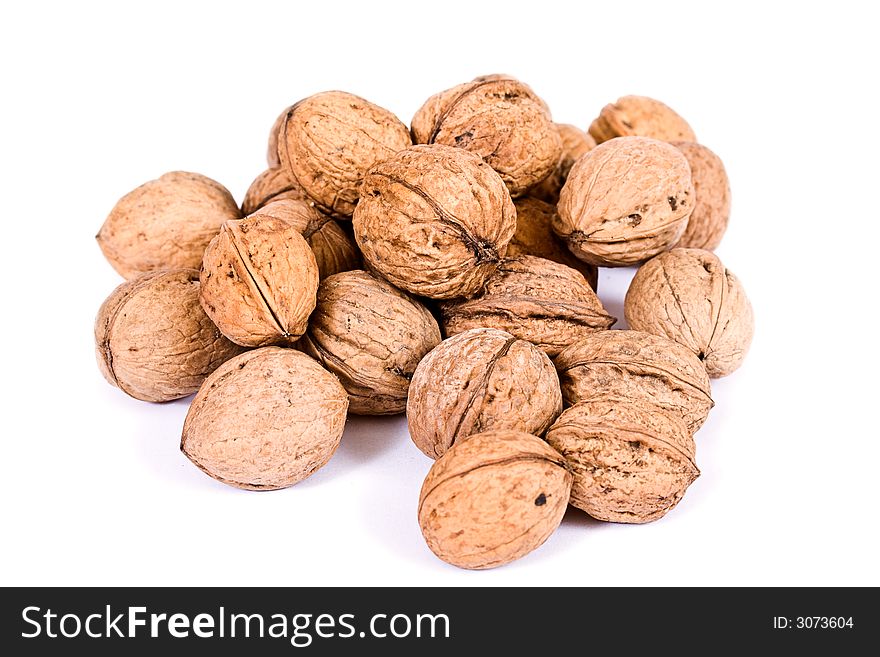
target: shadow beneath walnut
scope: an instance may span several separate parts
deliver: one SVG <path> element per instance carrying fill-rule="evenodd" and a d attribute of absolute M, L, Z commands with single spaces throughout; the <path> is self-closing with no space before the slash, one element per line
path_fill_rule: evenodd
<path fill-rule="evenodd" d="M 402 415 L 388 416 L 365 416 L 349 415 L 346 427 L 334 460 L 338 460 L 343 468 L 352 468 L 371 461 L 390 451 L 401 438 L 398 434 Z"/>
<path fill-rule="evenodd" d="M 612 329 L 627 329 L 628 326 L 624 316 L 624 302 L 627 290 L 631 281 L 637 270 L 637 267 L 624 267 L 622 268 L 599 268 L 599 274 L 598 295 L 606 312 L 617 318 L 617 322 L 613 325 Z"/>

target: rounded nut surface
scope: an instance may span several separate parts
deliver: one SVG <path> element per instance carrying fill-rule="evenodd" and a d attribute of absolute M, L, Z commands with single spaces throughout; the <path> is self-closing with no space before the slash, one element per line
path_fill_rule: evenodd
<path fill-rule="evenodd" d="M 566 246 L 552 231 L 553 218 L 557 213 L 556 206 L 530 196 L 517 198 L 514 202 L 516 210 L 516 231 L 508 246 L 506 257 L 511 258 L 521 255 L 530 255 L 548 259 L 575 269 L 585 277 L 592 288 L 596 291 L 598 282 L 598 268 L 575 257 Z"/>
<path fill-rule="evenodd" d="M 365 271 L 349 271 L 326 278 L 319 287 L 317 305 L 309 320 L 309 328 L 300 343 L 305 352 L 316 359 L 339 378 L 350 397 L 350 413 L 370 415 L 402 413 L 405 409 L 410 380 L 420 360 L 441 341 L 441 335 L 436 320 L 423 305 L 384 281 L 376 278 Z"/>
<path fill-rule="evenodd" d="M 117 287 L 101 306 L 95 324 L 95 343 L 98 365 L 106 380 L 130 396 L 143 401 L 162 402 L 185 397 L 196 392 L 206 377 L 225 361 L 239 353 L 241 349 L 221 335 L 199 304 L 198 270 L 190 269 L 145 273 Z"/>
<path fill-rule="evenodd" d="M 567 347 L 554 360 L 559 375 L 564 402 L 572 404 L 604 398 L 618 398 L 646 404 L 652 403 L 669 412 L 682 417 L 692 435 L 702 425 L 713 405 L 709 378 L 701 361 L 686 347 L 663 337 L 632 330 L 598 331 Z"/>
<path fill-rule="evenodd" d="M 423 536 L 432 552 L 442 560 L 461 568 L 480 569 L 496 567 L 521 558 L 541 545 L 559 526 L 568 504 L 572 479 L 565 460 L 542 440 L 533 435 L 512 431 L 490 431 L 474 435 L 452 448 L 434 463 L 421 489 L 418 517 Z"/>
<path fill-rule="evenodd" d="M 240 210 L 228 190 L 217 182 L 199 174 L 178 171 L 166 174 L 137 188 L 120 199 L 109 214 L 96 237 L 102 252 L 117 272 L 127 279 L 149 271 L 199 267 L 205 249 L 225 221 L 240 218 Z"/>
<path fill-rule="evenodd" d="M 498 174 L 475 154 L 451 147 L 435 145 L 412 147 L 373 167 L 365 177 L 359 202 L 353 218 L 355 237 L 365 259 L 371 267 L 396 286 L 414 294 L 441 299 L 472 295 L 479 290 L 498 265 L 516 228 L 515 209 L 508 192 Z"/>
<path fill-rule="evenodd" d="M 272 216 L 258 213 L 241 220 L 227 222 L 206 250 L 200 275 L 201 287 L 200 297 L 203 308 L 225 336 L 237 344 L 253 347 L 274 344 L 292 344 L 305 332 L 308 316 L 315 307 L 318 284 L 318 268 L 314 254 L 294 223 Z"/>
<path fill-rule="evenodd" d="M 320 210 L 335 217 L 348 217 L 353 213 L 362 179 L 369 168 L 411 145 L 409 130 L 392 113 L 355 95 L 339 91 L 328 91 L 311 96 L 293 105 L 287 113 L 279 134 L 278 149 L 281 165 L 315 202 Z"/>
<path fill-rule="evenodd" d="M 293 180 L 285 170 L 280 168 L 272 168 L 263 172 L 254 179 L 247 191 L 242 204 L 242 215 L 247 216 L 254 213 L 264 206 L 271 202 L 279 200 L 302 200 L 314 206 L 314 203 L 297 182 Z"/>
<path fill-rule="evenodd" d="M 575 162 L 583 155 L 597 146 L 596 142 L 590 134 L 572 125 L 556 123 L 555 126 L 560 136 L 562 143 L 562 155 L 554 170 L 549 176 L 529 190 L 529 194 L 544 201 L 555 205 L 559 199 L 559 194 Z"/>
<path fill-rule="evenodd" d="M 694 192 L 689 165 L 682 152 L 667 143 L 641 137 L 625 137 L 612 140 L 598 146 L 576 162 L 562 190 L 553 228 L 577 257 L 599 266 L 625 266 L 639 263 L 671 247 L 683 234 L 694 206 Z"/>
<path fill-rule="evenodd" d="M 547 433 L 546 441 L 564 456 L 573 474 L 571 504 L 599 520 L 624 523 L 646 523 L 662 517 L 680 501 L 688 487 L 700 474 L 694 460 L 694 443 L 682 420 L 656 406 L 616 399 L 606 400 L 599 399 L 577 404 L 563 412 Z"/>
<path fill-rule="evenodd" d="M 729 375 L 742 364 L 754 334 L 754 319 L 752 307 L 741 284 L 734 274 L 725 268 L 717 256 L 706 250 L 676 248 L 645 263 L 636 273 L 626 294 L 624 308 L 625 316 L 631 328 L 666 337 L 683 345 L 695 353 L 703 363 L 710 377 L 715 378 Z"/>
<path fill-rule="evenodd" d="M 728 225 L 730 213 L 731 195 L 729 181 L 722 161 L 714 152 L 702 145 L 691 142 L 672 142 L 687 158 L 691 170 L 695 193 L 695 204 L 686 229 L 676 246 L 687 248 L 697 248 L 713 250 L 719 245 Z"/>
<path fill-rule="evenodd" d="M 590 135 L 600 144 L 611 139 L 624 136 L 641 136 L 666 141 L 696 141 L 696 136 L 687 122 L 673 110 L 662 102 L 648 97 L 631 95 L 620 98 L 614 103 L 605 106 L 589 128 Z"/>
<path fill-rule="evenodd" d="M 439 458 L 453 445 L 476 433 L 497 429 L 508 429 L 541 436 L 562 410 L 562 399 L 557 375 L 550 359 L 533 345 L 497 329 L 482 328 L 469 330 L 443 341 L 420 362 L 412 379 L 407 404 L 407 421 L 412 440 L 429 458 Z"/>
<path fill-rule="evenodd" d="M 337 379 L 312 359 L 299 351 L 277 347 L 266 347 L 246 352 L 226 362 L 205 381 L 192 403 L 183 426 L 181 450 L 194 464 L 211 477 L 229 485 L 250 490 L 272 490 L 290 486 L 306 478 L 325 465 L 337 448 L 345 425 L 348 397 Z"/>
<path fill-rule="evenodd" d="M 473 328 L 488 327 L 503 330 L 518 338 L 531 342 L 550 356 L 554 356 L 566 346 L 591 333 L 607 329 L 617 320 L 607 313 L 593 290 L 582 275 L 573 269 L 549 260 L 532 256 L 521 256 L 502 261 L 497 270 L 487 281 L 484 289 L 479 295 L 467 300 L 445 302 L 441 307 L 443 331 L 447 337 Z"/>
<path fill-rule="evenodd" d="M 545 103 L 525 84 L 508 76 L 491 75 L 451 88 L 428 99 L 412 119 L 412 130 L 414 142 L 424 144 L 441 144 L 462 148 L 477 154 L 499 173 L 513 196 L 525 194 L 528 189 L 551 174 L 559 161 L 562 151 L 561 139 L 551 119 Z"/>

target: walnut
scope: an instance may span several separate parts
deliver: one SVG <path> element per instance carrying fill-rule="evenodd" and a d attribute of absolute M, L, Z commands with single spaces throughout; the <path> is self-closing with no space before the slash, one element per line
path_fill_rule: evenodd
<path fill-rule="evenodd" d="M 589 128 L 589 134 L 600 144 L 613 138 L 625 136 L 641 136 L 666 141 L 697 141 L 694 133 L 686 121 L 669 107 L 657 100 L 642 96 L 624 96 L 615 103 L 605 106 Z"/>
<path fill-rule="evenodd" d="M 554 360 L 560 379 L 564 402 L 571 404 L 603 398 L 619 398 L 638 403 L 652 403 L 683 418 L 691 435 L 701 427 L 713 405 L 709 378 L 701 361 L 686 347 L 663 337 L 632 330 L 598 331 L 567 347 Z"/>
<path fill-rule="evenodd" d="M 529 343 L 497 329 L 479 328 L 466 331 L 442 342 L 420 362 L 412 379 L 407 407 L 407 420 L 412 441 L 427 455 L 435 459 L 441 456 L 454 444 L 473 434 L 494 429 L 507 429 L 540 435 L 547 429 L 563 408 L 558 378 L 551 362 L 545 354 Z"/>
<path fill-rule="evenodd" d="M 107 260 L 126 280 L 148 271 L 182 268 L 198 268 L 207 245 L 217 233 L 224 222 L 241 216 L 233 197 L 222 185 L 202 175 L 184 172 L 171 172 L 141 186 L 124 196 L 115 206 L 95 237 Z"/>
<path fill-rule="evenodd" d="M 667 249 L 676 242 L 684 232 L 694 204 L 694 190 L 687 160 L 679 150 L 667 143 L 641 137 L 623 137 L 601 144 L 576 162 L 561 193 L 557 216 L 553 220 L 553 230 L 567 242 L 569 248 L 577 257 L 598 266 L 623 266 L 639 263 Z"/>
<path fill-rule="evenodd" d="M 688 487 L 700 474 L 694 460 L 695 446 L 682 419 L 652 404 L 618 399 L 597 399 L 579 403 L 563 412 L 547 433 L 546 441 L 565 457 L 574 476 L 570 503 L 599 520 L 624 523 L 645 523 L 662 517 L 678 503 Z"/>
<path fill-rule="evenodd" d="M 555 206 L 532 197 L 523 197 L 515 200 L 516 216 L 516 231 L 508 247 L 506 256 L 510 258 L 522 255 L 530 255 L 548 259 L 575 269 L 583 275 L 593 289 L 597 290 L 598 280 L 598 268 L 575 257 L 566 246 L 552 231 L 552 223 L 557 212 Z"/>
<path fill-rule="evenodd" d="M 481 288 L 487 277 L 494 272 L 516 228 L 515 208 L 499 175 L 475 154 L 448 146 L 434 145 L 412 147 L 373 167 L 366 175 L 353 221 L 356 240 L 368 264 L 396 286 L 414 294 L 440 299 L 472 295 Z"/>
<path fill-rule="evenodd" d="M 136 399 L 153 402 L 162 402 L 185 397 L 195 392 L 206 377 L 225 361 L 240 352 L 241 348 L 224 338 L 199 305 L 198 270 L 180 269 L 145 273 L 117 287 L 101 306 L 95 324 L 95 347 L 99 368 L 108 382 Z"/>
<path fill-rule="evenodd" d="M 244 353 L 220 366 L 204 383 L 192 403 L 184 424 L 180 449 L 193 463 L 208 475 L 231 486 L 252 490 L 272 490 L 290 486 L 308 477 L 328 462 L 339 444 L 347 414 L 348 398 L 339 381 L 316 362 L 299 351 L 277 347 L 266 347 Z"/>
<path fill-rule="evenodd" d="M 241 220 L 227 222 L 205 252 L 201 273 L 201 303 L 207 313 L 226 337 L 243 346 L 262 346 L 270 344 L 289 344 L 295 342 L 305 330 L 309 315 L 315 307 L 318 282 L 318 268 L 314 254 L 294 223 L 269 215 L 257 213 Z"/>
<path fill-rule="evenodd" d="M 562 143 L 545 103 L 525 84 L 507 76 L 493 75 L 454 87 L 429 98 L 412 119 L 412 131 L 414 142 L 424 144 L 442 144 L 465 149 L 477 154 L 499 173 L 513 196 L 523 195 L 531 187 L 551 174 L 559 161 L 562 151 Z"/>
<path fill-rule="evenodd" d="M 691 142 L 672 142 L 686 157 L 690 166 L 695 191 L 694 208 L 685 231 L 678 243 L 679 247 L 713 250 L 718 246 L 726 230 L 729 220 L 731 199 L 729 181 L 723 164 L 719 157 L 709 149 L 699 144 Z"/>
<path fill-rule="evenodd" d="M 450 336 L 477 327 L 497 328 L 536 345 L 550 356 L 554 356 L 566 346 L 591 333 L 608 328 L 617 320 L 606 313 L 600 301 L 583 276 L 572 268 L 545 259 L 532 256 L 521 256 L 502 261 L 497 271 L 487 281 L 484 290 L 472 299 L 444 303 L 441 307 L 444 334 Z"/>
<path fill-rule="evenodd" d="M 441 341 L 441 335 L 436 320 L 424 306 L 389 284 L 363 271 L 349 271 L 326 278 L 319 287 L 317 305 L 311 316 L 308 329 L 300 343 L 302 349 L 339 377 L 350 397 L 350 413 L 373 415 L 402 413 L 405 409 L 410 380 L 420 360 Z"/>
<path fill-rule="evenodd" d="M 358 197 L 358 190 L 365 172 L 373 165 L 389 158 L 397 152 L 411 145 L 409 133 L 405 126 L 390 112 L 354 95 L 339 91 L 331 91 L 314 95 L 298 102 L 289 109 L 278 136 L 278 151 L 281 165 L 315 202 L 319 210 L 336 217 L 348 217 L 353 213 Z"/>
<path fill-rule="evenodd" d="M 564 458 L 538 437 L 520 432 L 500 430 L 477 434 L 454 446 L 434 463 L 421 489 L 418 511 L 419 524 L 430 550 L 442 560 L 462 568 L 481 569 L 496 567 L 519 559 L 543 544 L 559 525 L 566 510 L 571 490 L 572 477 Z"/>
<path fill-rule="evenodd" d="M 573 125 L 556 123 L 555 126 L 562 142 L 562 154 L 553 172 L 546 178 L 530 189 L 529 194 L 554 205 L 558 203 L 560 192 L 575 162 L 583 155 L 596 147 L 596 143 L 592 136 Z"/>
<path fill-rule="evenodd" d="M 269 203 L 278 200 L 302 200 L 313 206 L 314 203 L 297 182 L 291 179 L 285 169 L 275 168 L 262 172 L 251 184 L 242 203 L 242 214 L 246 216 L 252 214 Z"/>
<path fill-rule="evenodd" d="M 626 294 L 624 310 L 626 318 L 631 328 L 667 337 L 689 348 L 702 360 L 710 377 L 717 378 L 732 373 L 740 366 L 750 346 L 754 329 L 753 309 L 740 282 L 713 253 L 698 249 L 676 248 L 645 263 L 635 275 Z"/>
<path fill-rule="evenodd" d="M 263 216 L 268 215 L 284 221 L 296 227 L 313 251 L 321 280 L 339 272 L 357 269 L 360 265 L 360 254 L 352 238 L 340 227 L 339 223 L 318 211 L 307 202 L 298 200 L 279 200 L 270 202 L 256 213 Z"/>

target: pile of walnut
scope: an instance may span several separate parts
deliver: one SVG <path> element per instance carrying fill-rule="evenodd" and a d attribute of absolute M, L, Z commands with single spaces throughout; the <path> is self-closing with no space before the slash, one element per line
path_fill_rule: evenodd
<path fill-rule="evenodd" d="M 180 449 L 202 472 L 244 490 L 272 490 L 294 485 L 325 465 L 339 444 L 348 414 L 406 413 L 413 444 L 434 460 L 421 491 L 417 517 L 429 548 L 443 560 L 468 569 L 505 564 L 539 547 L 557 527 L 569 503 L 603 522 L 642 523 L 661 518 L 677 504 L 698 474 L 694 437 L 713 405 L 709 381 L 739 368 L 752 339 L 753 311 L 738 280 L 713 253 L 727 227 L 731 197 L 724 167 L 678 114 L 657 100 L 631 95 L 604 107 L 587 131 L 552 122 L 547 105 L 530 87 L 508 76 L 491 74 L 429 97 L 408 128 L 391 113 L 352 94 L 335 91 L 313 95 L 285 109 L 271 130 L 267 170 L 255 178 L 240 209 L 224 186 L 196 173 L 170 172 L 122 197 L 96 236 L 107 259 L 126 280 L 101 306 L 95 329 L 97 360 L 106 379 L 132 397 L 156 403 L 196 394 L 183 427 Z M 624 300 L 629 330 L 608 330 L 615 322 L 595 294 L 598 267 L 641 265 Z"/>

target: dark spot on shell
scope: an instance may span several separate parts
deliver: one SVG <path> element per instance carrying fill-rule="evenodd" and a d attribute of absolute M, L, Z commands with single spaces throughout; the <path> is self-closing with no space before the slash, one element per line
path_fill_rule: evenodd
<path fill-rule="evenodd" d="M 468 146 L 472 140 L 474 134 L 470 131 L 468 131 L 454 137 L 456 147 L 464 148 Z"/>
<path fill-rule="evenodd" d="M 636 450 L 640 448 L 641 446 L 641 442 L 639 441 L 629 441 L 628 443 L 631 449 Z"/>
<path fill-rule="evenodd" d="M 642 215 L 638 213 L 634 213 L 627 216 L 627 218 L 632 226 L 638 226 L 642 221 Z"/>
<path fill-rule="evenodd" d="M 546 502 L 546 496 L 544 493 L 540 493 L 534 502 L 536 506 L 543 506 Z"/>
<path fill-rule="evenodd" d="M 697 355 L 698 358 L 702 361 L 705 359 L 706 355 L 703 351 L 700 351 Z"/>
<path fill-rule="evenodd" d="M 674 211 L 677 209 L 678 203 L 675 197 L 668 197 L 668 199 L 667 200 L 672 210 Z"/>

